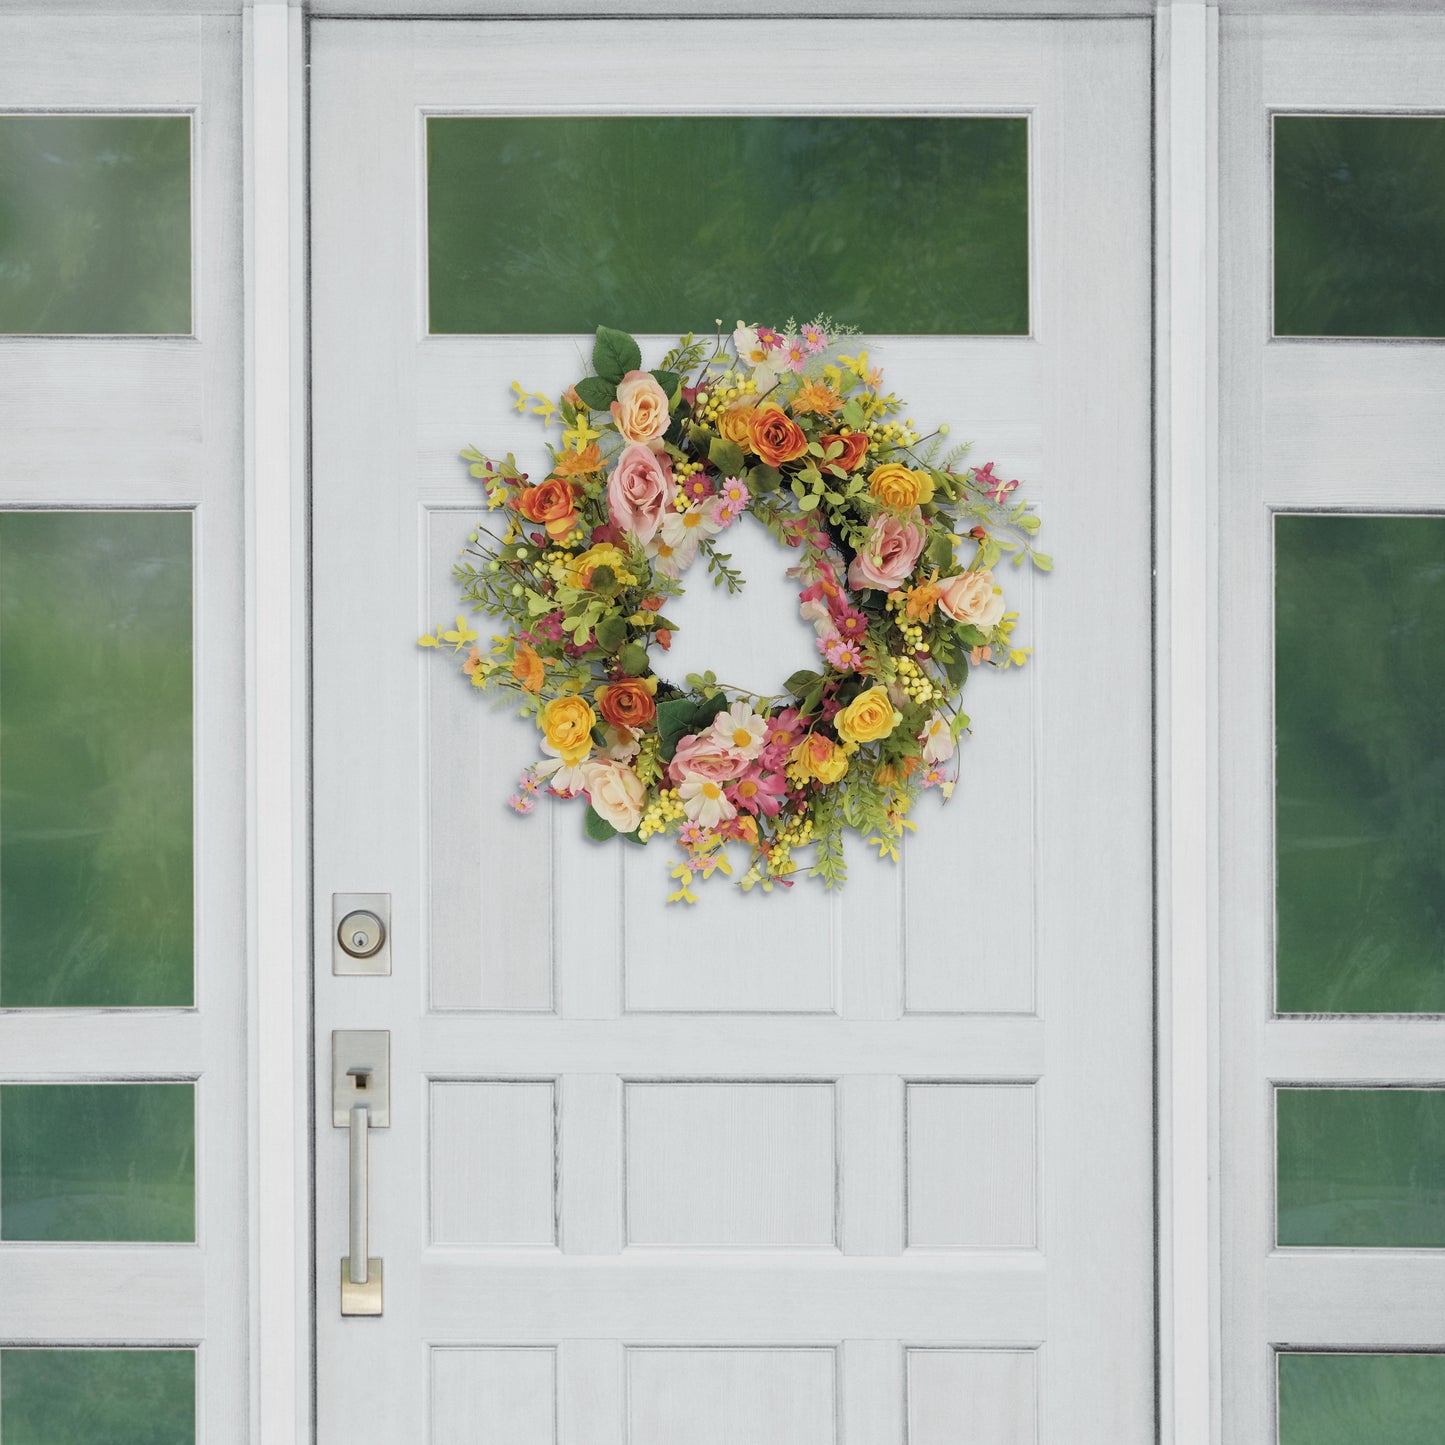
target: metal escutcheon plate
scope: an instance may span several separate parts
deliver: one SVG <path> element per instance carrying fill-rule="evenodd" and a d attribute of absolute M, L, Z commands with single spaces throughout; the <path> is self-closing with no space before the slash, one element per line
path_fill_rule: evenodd
<path fill-rule="evenodd" d="M 341 1293 L 340 1300 L 340 1311 L 343 1316 L 380 1316 L 383 1312 L 383 1261 L 379 1258 L 368 1258 L 368 1281 L 364 1284 L 354 1284 L 349 1278 L 349 1260 L 344 1256 L 340 1262 Z"/>

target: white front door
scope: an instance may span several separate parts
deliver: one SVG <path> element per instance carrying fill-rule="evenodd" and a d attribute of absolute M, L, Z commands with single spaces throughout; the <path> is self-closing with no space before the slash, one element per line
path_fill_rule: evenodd
<path fill-rule="evenodd" d="M 611 1445 L 1137 1444 L 1154 1438 L 1152 1117 L 1149 23 L 1145 22 L 315 22 L 311 48 L 318 1438 L 352 1445 L 413 1439 Z M 564 809 L 523 821 L 500 808 L 536 733 L 489 706 L 414 638 L 457 609 L 449 571 L 481 502 L 458 450 L 541 452 L 540 433 L 510 410 L 512 381 L 553 394 L 579 373 L 577 335 L 428 334 L 428 117 L 737 114 L 1012 115 L 1028 122 L 1028 334 L 870 337 L 916 417 L 948 421 L 1005 475 L 1028 477 L 1059 569 L 1046 580 L 1008 574 L 1037 658 L 1024 670 L 973 682 L 963 780 L 949 808 L 923 819 L 900 867 L 857 856 L 845 891 L 740 895 L 715 881 L 696 908 L 667 907 L 659 851 L 589 843 Z M 369 1254 L 383 1262 L 380 1317 L 340 1314 L 341 1257 L 348 1251 L 348 1135 L 333 1115 L 333 1030 L 388 1032 L 389 1124 L 370 1131 Z M 390 974 L 333 974 L 334 895 L 388 895 Z M 687 189 L 705 154 L 664 177 L 658 225 L 691 226 Z M 764 617 L 740 600 L 757 669 L 790 668 Z M 859 224 L 926 226 L 927 194 L 868 208 Z M 731 323 L 747 304 L 709 293 L 698 304 Z M 555 193 L 555 228 L 589 224 Z M 498 202 L 475 239 L 513 220 Z M 650 365 L 668 339 L 641 337 Z"/>

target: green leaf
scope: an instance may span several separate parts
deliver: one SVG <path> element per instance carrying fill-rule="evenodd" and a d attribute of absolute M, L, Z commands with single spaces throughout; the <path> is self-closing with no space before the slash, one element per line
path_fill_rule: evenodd
<path fill-rule="evenodd" d="M 728 705 L 725 693 L 718 692 L 715 696 L 699 703 L 690 697 L 670 699 L 657 705 L 657 721 L 660 740 L 660 756 L 665 761 L 671 761 L 681 737 L 704 730 L 714 717 Z"/>
<path fill-rule="evenodd" d="M 960 654 L 943 663 L 943 670 L 949 682 L 955 687 L 961 687 L 966 680 L 970 669 L 970 662 L 967 654 Z"/>
<path fill-rule="evenodd" d="M 598 645 L 608 652 L 614 652 L 621 648 L 627 638 L 627 624 L 623 618 L 613 615 L 601 619 L 594 629 Z"/>
<path fill-rule="evenodd" d="M 621 649 L 619 655 L 619 665 L 624 673 L 633 677 L 640 676 L 648 670 L 649 660 L 646 648 L 636 641 L 625 644 Z"/>
<path fill-rule="evenodd" d="M 943 567 L 953 561 L 954 553 L 953 544 L 949 536 L 943 532 L 936 532 L 930 538 L 925 551 L 926 560 L 934 566 Z"/>
<path fill-rule="evenodd" d="M 598 376 L 613 383 L 620 382 L 626 372 L 641 369 L 641 353 L 637 342 L 627 333 L 600 325 L 597 329 L 592 361 L 593 367 Z"/>
<path fill-rule="evenodd" d="M 759 463 L 748 471 L 747 482 L 751 491 L 759 495 L 764 495 L 777 490 L 782 480 L 782 475 L 778 469 L 764 463 Z"/>
<path fill-rule="evenodd" d="M 842 417 L 844 423 L 854 430 L 862 430 L 866 424 L 866 419 L 861 404 L 854 398 L 848 401 L 843 409 Z"/>
<path fill-rule="evenodd" d="M 969 648 L 986 645 L 988 640 L 986 634 L 973 624 L 960 624 L 956 630 L 956 634 L 959 640 L 964 646 Z"/>
<path fill-rule="evenodd" d="M 1052 556 L 1034 551 L 1030 554 L 1033 565 L 1038 571 L 1051 572 L 1054 566 Z"/>
<path fill-rule="evenodd" d="M 680 389 L 681 379 L 678 374 L 670 371 L 655 369 L 650 374 L 657 381 L 668 398 L 670 405 L 674 404 Z"/>
<path fill-rule="evenodd" d="M 715 437 L 709 442 L 709 458 L 725 476 L 737 476 L 744 468 L 744 455 L 738 444 L 721 437 Z"/>
<path fill-rule="evenodd" d="M 823 680 L 823 675 L 813 670 L 798 670 L 788 677 L 784 685 L 788 692 L 800 696 L 808 689 L 816 683 Z"/>
<path fill-rule="evenodd" d="M 826 683 L 826 679 L 820 679 L 803 697 L 799 706 L 800 715 L 807 716 L 814 712 L 819 708 Z"/>
<path fill-rule="evenodd" d="M 607 410 L 616 397 L 616 386 L 614 382 L 599 375 L 584 378 L 575 384 L 575 390 L 585 405 L 592 410 L 600 411 Z"/>
<path fill-rule="evenodd" d="M 609 824 L 589 805 L 586 811 L 584 822 L 584 830 L 587 837 L 595 842 L 604 842 L 615 836 L 617 831 Z"/>
<path fill-rule="evenodd" d="M 619 589 L 615 571 L 611 566 L 602 563 L 592 570 L 589 583 L 590 590 L 603 597 L 608 598 L 615 596 Z"/>
<path fill-rule="evenodd" d="M 819 500 L 819 496 L 815 493 L 809 493 L 798 498 L 798 507 L 801 512 L 809 512 L 813 510 L 818 506 Z"/>

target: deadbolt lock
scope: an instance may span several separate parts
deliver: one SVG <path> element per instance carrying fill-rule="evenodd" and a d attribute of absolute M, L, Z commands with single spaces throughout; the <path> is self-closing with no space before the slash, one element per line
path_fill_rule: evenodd
<path fill-rule="evenodd" d="M 390 912 L 390 894 L 333 894 L 333 973 L 337 975 L 389 975 L 391 971 L 391 952 L 389 934 Z"/>

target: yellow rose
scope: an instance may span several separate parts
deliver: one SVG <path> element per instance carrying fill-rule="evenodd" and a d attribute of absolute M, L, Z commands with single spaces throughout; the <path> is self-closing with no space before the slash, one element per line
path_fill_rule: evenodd
<path fill-rule="evenodd" d="M 540 718 L 540 725 L 546 739 L 569 766 L 577 763 L 591 751 L 591 731 L 597 721 L 595 711 L 583 697 L 570 695 L 550 700 L 543 709 Z"/>
<path fill-rule="evenodd" d="M 897 463 L 889 462 L 875 468 L 870 477 L 870 491 L 873 497 L 888 507 L 902 510 L 930 501 L 934 493 L 934 482 L 926 471 L 909 469 Z"/>
<path fill-rule="evenodd" d="M 899 719 L 885 688 L 875 685 L 859 695 L 835 717 L 834 726 L 839 735 L 846 741 L 860 744 L 879 740 L 889 735 Z"/>
<path fill-rule="evenodd" d="M 754 407 L 752 403 L 744 404 L 739 403 L 732 406 L 723 411 L 717 421 L 717 428 L 722 437 L 746 449 L 750 444 L 750 420 Z"/>
<path fill-rule="evenodd" d="M 810 733 L 795 746 L 791 754 L 791 760 L 805 777 L 811 777 L 825 784 L 839 782 L 849 769 L 849 760 L 845 752 L 829 738 L 817 733 Z"/>

